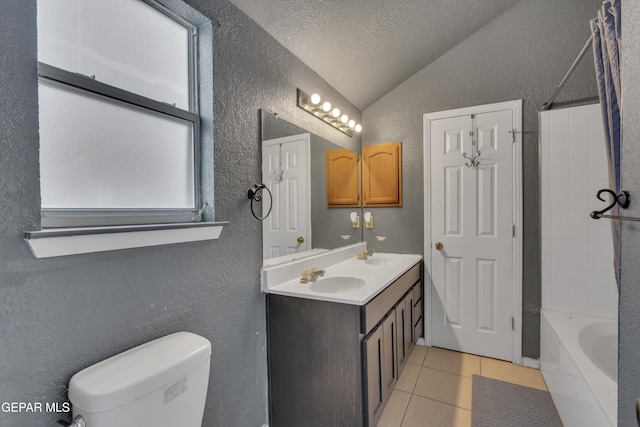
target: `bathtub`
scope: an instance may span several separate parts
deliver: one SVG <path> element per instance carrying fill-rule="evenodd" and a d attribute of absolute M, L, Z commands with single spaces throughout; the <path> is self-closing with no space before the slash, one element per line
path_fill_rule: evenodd
<path fill-rule="evenodd" d="M 617 425 L 617 354 L 618 342 L 617 335 L 618 329 L 616 320 L 543 310 L 541 316 L 541 371 L 565 427 L 600 427 Z"/>

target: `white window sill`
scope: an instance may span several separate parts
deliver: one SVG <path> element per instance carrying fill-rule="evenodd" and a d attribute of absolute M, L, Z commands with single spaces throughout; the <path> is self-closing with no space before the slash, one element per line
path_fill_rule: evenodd
<path fill-rule="evenodd" d="M 133 248 L 218 239 L 226 222 L 201 222 L 197 223 L 161 224 L 131 226 L 121 226 L 47 229 L 40 231 L 25 231 L 25 239 L 33 254 L 37 258 L 43 258 Z"/>

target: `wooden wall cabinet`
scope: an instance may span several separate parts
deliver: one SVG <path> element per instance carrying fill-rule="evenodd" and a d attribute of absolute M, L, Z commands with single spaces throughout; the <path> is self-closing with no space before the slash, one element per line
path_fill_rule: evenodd
<path fill-rule="evenodd" d="M 393 142 L 362 147 L 363 165 L 363 206 L 402 206 L 402 142 Z"/>
<path fill-rule="evenodd" d="M 360 206 L 360 158 L 358 154 L 346 149 L 328 150 L 326 156 L 327 207 L 347 207 Z"/>

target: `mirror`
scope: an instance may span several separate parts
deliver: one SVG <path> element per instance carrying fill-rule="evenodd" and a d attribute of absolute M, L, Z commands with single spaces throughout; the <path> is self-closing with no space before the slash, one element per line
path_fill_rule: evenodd
<path fill-rule="evenodd" d="M 270 203 L 268 192 L 263 192 L 263 217 L 271 206 L 271 213 L 262 221 L 263 233 L 263 263 L 268 266 L 315 254 L 319 252 L 361 242 L 363 218 L 360 203 L 352 204 L 345 202 L 342 207 L 327 207 L 327 151 L 334 157 L 339 149 L 347 156 L 337 156 L 341 158 L 357 155 L 341 146 L 298 127 L 262 108 L 261 115 L 262 163 L 262 181 L 271 193 L 274 203 Z M 300 213 L 300 218 L 292 218 L 292 213 Z M 359 170 L 357 176 L 357 185 L 360 185 Z M 352 220 L 352 216 L 357 218 L 357 225 Z"/>

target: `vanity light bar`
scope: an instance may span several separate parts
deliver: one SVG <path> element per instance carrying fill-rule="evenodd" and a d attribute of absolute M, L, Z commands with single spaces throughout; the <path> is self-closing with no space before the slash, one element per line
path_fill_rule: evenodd
<path fill-rule="evenodd" d="M 326 101 L 322 102 L 320 95 L 315 93 L 310 95 L 297 88 L 297 106 L 352 138 L 354 134 L 362 132 L 362 126 L 351 119 L 345 114 L 341 114 L 340 109 L 333 106 L 330 102 Z"/>

